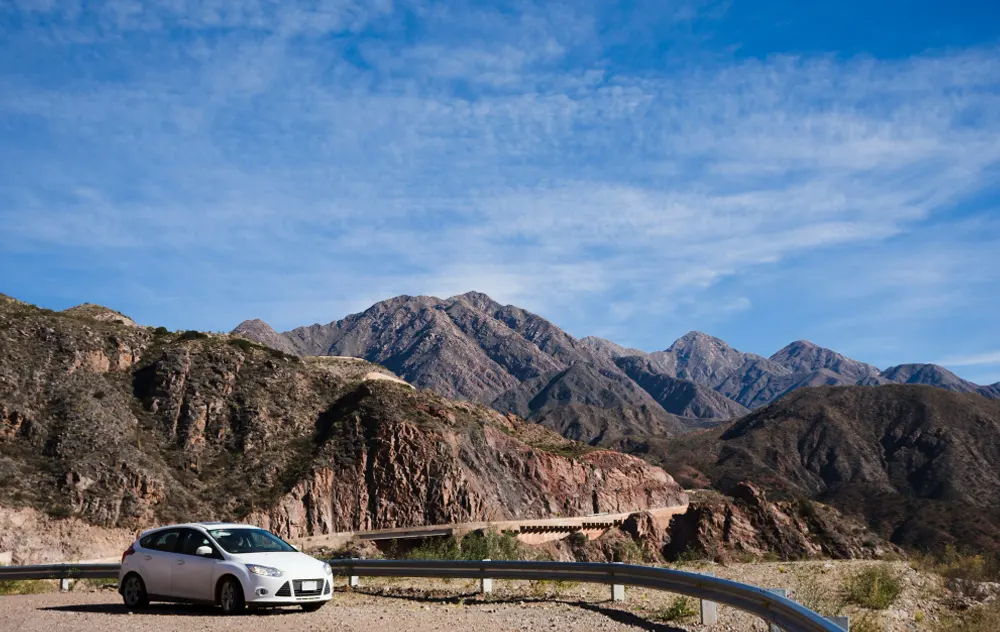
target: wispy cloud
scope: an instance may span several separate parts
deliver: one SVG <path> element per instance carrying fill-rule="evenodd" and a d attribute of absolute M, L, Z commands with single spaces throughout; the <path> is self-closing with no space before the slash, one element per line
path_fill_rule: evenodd
<path fill-rule="evenodd" d="M 1000 365 L 1000 350 L 973 355 L 948 357 L 937 362 L 943 365 L 963 367 L 969 366 L 988 365 Z"/>
<path fill-rule="evenodd" d="M 0 251 L 11 263 L 32 256 L 70 256 L 125 287 L 156 288 L 183 299 L 168 316 L 223 328 L 258 314 L 283 327 L 340 317 L 344 311 L 396 293 L 450 294 L 475 288 L 541 312 L 578 332 L 625 331 L 623 343 L 664 348 L 675 331 L 753 315 L 773 303 L 754 295 L 759 278 L 792 284 L 798 267 L 819 271 L 814 281 L 852 305 L 864 299 L 870 309 L 840 309 L 824 319 L 859 333 L 891 294 L 899 304 L 970 295 L 978 286 L 946 257 L 963 252 L 964 237 L 936 228 L 964 204 L 990 191 L 1000 159 L 1000 72 L 997 49 L 962 49 L 895 60 L 778 55 L 760 59 L 713 58 L 632 71 L 607 61 L 607 51 L 627 40 L 588 4 L 519 3 L 503 10 L 459 3 L 383 2 L 20 2 L 0 15 L 11 63 L 0 67 L 0 216 L 5 235 Z M 725 9 L 697 3 L 653 3 L 647 17 L 668 35 L 685 32 L 694 16 Z M 918 261 L 885 245 L 909 240 L 929 244 Z M 166 308 L 144 301 L 137 316 L 152 321 Z M 897 266 L 879 266 L 874 246 L 889 248 Z M 70 59 L 72 73 L 52 62 Z"/>

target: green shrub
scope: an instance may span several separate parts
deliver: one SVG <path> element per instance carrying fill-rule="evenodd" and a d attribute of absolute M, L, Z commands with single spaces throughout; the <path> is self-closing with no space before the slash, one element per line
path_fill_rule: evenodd
<path fill-rule="evenodd" d="M 447 560 L 455 560 L 460 559 L 460 550 L 458 541 L 453 535 L 441 538 L 427 538 L 419 545 L 408 551 L 405 555 L 407 559 L 424 560 L 432 560 L 436 559 Z"/>
<path fill-rule="evenodd" d="M 996 600 L 988 605 L 972 608 L 963 614 L 942 619 L 934 629 L 937 632 L 995 632 L 1000 629 L 1000 600 Z"/>
<path fill-rule="evenodd" d="M 247 353 L 251 352 L 257 345 L 248 340 L 241 338 L 232 338 L 227 341 L 232 346 L 238 348 Z"/>
<path fill-rule="evenodd" d="M 887 608 L 896 601 L 902 592 L 903 584 L 900 576 L 888 563 L 864 569 L 847 578 L 845 582 L 844 589 L 847 599 L 856 604 L 866 608 L 879 610 Z"/>
<path fill-rule="evenodd" d="M 179 340 L 185 341 L 207 339 L 208 337 L 207 335 L 201 332 L 193 330 L 186 330 L 179 336 Z"/>
<path fill-rule="evenodd" d="M 954 545 L 948 545 L 945 550 L 934 555 L 926 555 L 914 558 L 912 565 L 915 569 L 933 572 L 948 578 L 962 579 L 983 582 L 1000 582 L 1000 550 L 983 553 L 960 552 Z"/>
<path fill-rule="evenodd" d="M 513 534 L 502 534 L 494 530 L 472 532 L 458 540 L 453 536 L 441 538 L 429 538 L 406 554 L 407 559 L 476 560 L 520 560 L 522 555 L 521 544 Z"/>
<path fill-rule="evenodd" d="M 620 562 L 632 564 L 642 563 L 644 556 L 641 547 L 631 537 L 627 537 L 615 542 L 612 550 L 614 562 Z"/>
<path fill-rule="evenodd" d="M 670 606 L 661 609 L 653 613 L 652 616 L 656 620 L 669 622 L 681 620 L 692 617 L 697 614 L 694 604 L 694 600 L 685 596 L 678 596 L 671 602 Z"/>
<path fill-rule="evenodd" d="M 52 592 L 54 588 L 51 581 L 39 580 L 12 580 L 10 581 L 0 581 L 0 596 L 35 594 L 39 593 Z"/>
<path fill-rule="evenodd" d="M 153 331 L 154 335 L 158 337 L 167 335 L 170 333 L 168 329 L 162 326 L 157 326 Z"/>

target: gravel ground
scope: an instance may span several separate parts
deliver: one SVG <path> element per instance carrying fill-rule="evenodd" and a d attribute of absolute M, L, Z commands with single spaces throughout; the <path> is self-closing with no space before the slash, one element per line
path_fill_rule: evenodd
<path fill-rule="evenodd" d="M 720 623 L 708 629 L 696 624 L 696 617 L 670 622 L 662 621 L 662 612 L 675 602 L 676 596 L 643 589 L 626 589 L 626 602 L 611 603 L 609 586 L 497 581 L 494 594 L 487 599 L 476 594 L 477 582 L 465 580 L 379 580 L 362 578 L 362 588 L 353 592 L 340 585 L 333 601 L 317 613 L 304 613 L 296 609 L 269 610 L 235 618 L 222 617 L 212 608 L 157 604 L 145 611 L 128 614 L 114 589 L 0 597 L 0 629 L 21 632 L 57 632 L 176 631 L 271 630 L 279 627 L 284 632 L 332 630 L 352 632 L 472 630 L 476 632 L 574 630 L 743 631 L 768 629 L 761 620 L 728 607 L 719 607 Z M 868 563 L 864 562 L 806 562 L 699 567 L 719 576 L 767 587 L 785 587 L 795 599 L 829 614 L 838 611 L 851 615 L 853 622 L 866 615 L 876 630 L 898 632 L 927 629 L 944 611 L 945 592 L 938 577 L 918 574 L 903 563 L 895 564 L 904 579 L 905 589 L 899 601 L 887 611 L 868 613 L 843 605 L 838 593 L 843 577 Z"/>

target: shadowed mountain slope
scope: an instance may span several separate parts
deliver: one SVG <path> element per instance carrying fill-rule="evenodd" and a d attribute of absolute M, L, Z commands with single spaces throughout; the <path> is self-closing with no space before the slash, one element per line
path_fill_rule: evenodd
<path fill-rule="evenodd" d="M 975 395 L 922 386 L 887 385 L 882 387 L 804 388 L 729 425 L 704 433 L 628 447 L 655 455 L 686 484 L 710 484 L 725 491 L 746 478 L 785 494 L 807 496 L 864 518 L 878 532 L 898 544 L 938 547 L 955 542 L 981 548 L 996 548 L 1000 532 L 1000 402 Z"/>

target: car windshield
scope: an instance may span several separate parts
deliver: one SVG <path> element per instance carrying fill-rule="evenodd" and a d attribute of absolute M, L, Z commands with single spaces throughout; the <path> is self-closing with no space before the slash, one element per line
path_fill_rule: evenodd
<path fill-rule="evenodd" d="M 294 548 L 276 536 L 267 531 L 261 529 L 239 528 L 215 529 L 208 532 L 217 543 L 227 552 L 232 554 L 278 552 L 295 552 Z"/>

